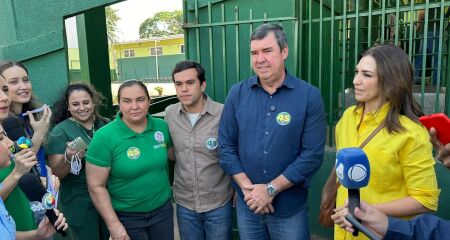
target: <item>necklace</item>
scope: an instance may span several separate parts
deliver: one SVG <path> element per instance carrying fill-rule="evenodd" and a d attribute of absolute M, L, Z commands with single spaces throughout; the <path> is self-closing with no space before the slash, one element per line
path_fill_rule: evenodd
<path fill-rule="evenodd" d="M 91 129 L 90 130 L 81 125 L 79 125 L 81 124 L 72 117 L 69 119 L 74 122 L 80 129 L 87 138 L 88 138 L 90 142 L 95 132 L 95 121 L 93 120 Z"/>

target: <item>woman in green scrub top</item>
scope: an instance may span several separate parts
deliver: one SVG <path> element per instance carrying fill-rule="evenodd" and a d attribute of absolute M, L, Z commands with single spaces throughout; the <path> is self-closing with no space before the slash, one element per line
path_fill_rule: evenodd
<path fill-rule="evenodd" d="M 140 81 L 130 80 L 120 86 L 118 92 L 119 112 L 116 119 L 98 131 L 92 140 L 86 156 L 86 172 L 89 190 L 94 204 L 104 220 L 110 232 L 112 239 L 173 239 L 173 210 L 171 200 L 172 193 L 168 176 L 168 150 L 172 145 L 167 125 L 163 120 L 154 118 L 149 115 L 150 99 L 146 86 Z"/>
<path fill-rule="evenodd" d="M 107 124 L 109 120 L 99 115 L 98 109 L 101 104 L 102 96 L 89 85 L 84 83 L 75 83 L 68 85 L 59 101 L 56 103 L 53 124 L 56 124 L 53 129 L 48 139 L 47 151 L 49 155 L 49 165 L 52 169 L 53 173 L 61 179 L 61 190 L 60 194 L 61 202 L 61 206 L 71 226 L 71 232 L 73 235 L 74 239 L 109 239 L 109 234 L 107 228 L 91 201 L 87 186 L 85 170 L 84 149 L 78 151 L 70 147 L 68 143 L 80 137 L 88 146 L 96 130 Z"/>

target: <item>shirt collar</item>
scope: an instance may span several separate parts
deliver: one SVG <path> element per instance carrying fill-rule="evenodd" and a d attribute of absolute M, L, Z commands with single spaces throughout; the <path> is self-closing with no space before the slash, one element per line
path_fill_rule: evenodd
<path fill-rule="evenodd" d="M 296 80 L 293 76 L 289 74 L 287 70 L 285 68 L 285 78 L 283 82 L 278 88 L 280 88 L 284 86 L 291 89 L 295 86 L 293 82 L 294 81 Z M 253 76 L 250 80 L 250 87 L 252 87 L 256 86 L 261 87 L 260 83 L 259 78 L 258 76 Z"/>
<path fill-rule="evenodd" d="M 377 124 L 381 124 L 382 121 L 386 118 L 388 113 L 391 108 L 390 104 L 391 103 L 387 102 L 379 109 L 375 111 L 367 113 L 363 120 L 364 122 L 373 121 L 373 123 Z M 364 108 L 362 107 L 358 107 L 356 110 L 356 117 L 360 118 L 358 120 L 362 117 L 362 116 Z"/>
<path fill-rule="evenodd" d="M 121 118 L 123 115 L 120 111 L 116 116 L 115 122 L 116 121 L 118 122 L 118 126 L 121 133 L 119 134 L 118 135 L 125 139 L 126 138 L 134 137 L 135 136 L 139 134 L 137 133 L 132 130 L 125 124 Z M 151 114 L 147 114 L 147 125 L 143 132 L 152 131 L 154 130 L 154 124 L 151 116 L 149 115 Z"/>
<path fill-rule="evenodd" d="M 200 115 L 205 115 L 203 114 L 208 113 L 212 115 L 215 115 L 219 113 L 218 109 L 213 107 L 213 101 L 209 96 L 204 93 L 203 92 L 203 96 L 205 99 L 205 103 L 200 113 Z M 182 105 L 181 101 L 178 107 L 178 111 L 180 114 L 183 113 L 187 113 L 184 108 L 183 103 Z"/>

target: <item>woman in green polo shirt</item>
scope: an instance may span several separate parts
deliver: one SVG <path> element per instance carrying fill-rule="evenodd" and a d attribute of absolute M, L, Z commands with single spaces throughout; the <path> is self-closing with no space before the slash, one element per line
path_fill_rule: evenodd
<path fill-rule="evenodd" d="M 61 187 L 60 192 L 61 206 L 71 226 L 71 231 L 75 239 L 94 239 L 105 240 L 109 238 L 109 234 L 106 226 L 92 203 L 87 186 L 85 170 L 85 163 L 84 159 L 85 149 L 77 151 L 67 144 L 77 138 L 81 138 L 85 144 L 89 144 L 95 132 L 100 128 L 107 124 L 110 120 L 103 117 L 97 112 L 101 104 L 102 96 L 89 85 L 84 83 L 74 83 L 67 86 L 60 99 L 55 105 L 55 110 L 53 122 L 54 126 L 48 139 L 48 143 L 46 149 L 49 156 L 49 165 L 52 169 L 53 173 L 61 179 Z"/>
<path fill-rule="evenodd" d="M 130 80 L 120 86 L 118 92 L 118 99 L 120 111 L 117 115 L 116 119 L 101 129 L 97 131 L 90 144 L 86 157 L 86 172 L 89 190 L 94 204 L 104 220 L 110 232 L 112 239 L 173 239 L 173 210 L 171 202 L 172 191 L 169 183 L 167 162 L 168 156 L 167 150 L 172 144 L 167 125 L 163 120 L 154 118 L 149 115 L 150 99 L 146 86 L 140 81 Z"/>

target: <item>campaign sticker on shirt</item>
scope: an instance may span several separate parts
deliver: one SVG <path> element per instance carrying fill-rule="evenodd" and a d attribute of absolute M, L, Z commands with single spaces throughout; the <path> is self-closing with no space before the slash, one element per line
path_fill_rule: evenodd
<path fill-rule="evenodd" d="M 278 124 L 283 126 L 289 124 L 291 120 L 291 115 L 289 113 L 285 112 L 281 112 L 277 114 L 276 120 Z"/>
<path fill-rule="evenodd" d="M 155 140 L 159 143 L 163 143 L 164 141 L 164 134 L 160 131 L 156 131 L 154 134 L 154 136 Z"/>
<path fill-rule="evenodd" d="M 140 156 L 140 150 L 138 148 L 134 147 L 130 147 L 127 151 L 127 155 L 129 159 L 135 160 L 139 158 Z"/>
<path fill-rule="evenodd" d="M 217 138 L 211 137 L 212 138 L 208 138 L 206 142 L 206 147 L 211 150 L 213 150 L 217 148 L 218 146 L 218 142 Z"/>

